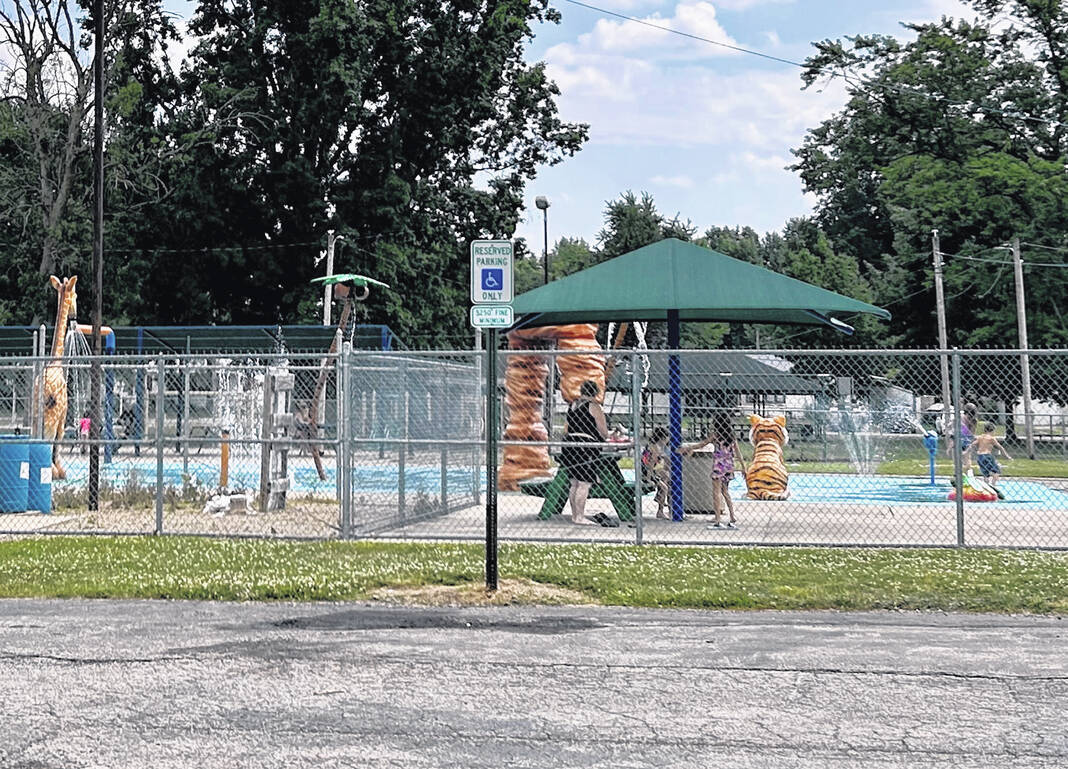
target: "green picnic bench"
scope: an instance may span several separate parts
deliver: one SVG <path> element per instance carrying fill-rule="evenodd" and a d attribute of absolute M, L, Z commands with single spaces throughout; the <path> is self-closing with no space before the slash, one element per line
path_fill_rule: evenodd
<path fill-rule="evenodd" d="M 599 481 L 591 486 L 589 497 L 606 499 L 610 500 L 620 520 L 625 522 L 634 520 L 634 482 L 627 482 L 622 475 L 615 460 L 607 458 L 599 458 L 597 466 Z M 568 501 L 570 478 L 565 468 L 560 467 L 552 478 L 533 479 L 519 483 L 521 493 L 545 499 L 537 518 L 545 520 L 562 513 Z M 643 485 L 643 495 L 655 491 L 655 484 L 647 480 Z"/>

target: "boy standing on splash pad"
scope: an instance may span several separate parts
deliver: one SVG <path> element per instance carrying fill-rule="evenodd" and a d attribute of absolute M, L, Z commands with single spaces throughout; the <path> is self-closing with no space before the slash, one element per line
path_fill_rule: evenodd
<path fill-rule="evenodd" d="M 1011 457 L 994 436 L 994 424 L 986 422 L 983 433 L 975 438 L 974 443 L 970 450 L 974 450 L 977 456 L 977 463 L 984 479 L 988 479 L 991 485 L 996 485 L 1000 478 L 1001 470 L 993 452 L 998 451 L 1004 456 L 1006 461 L 1011 461 Z"/>

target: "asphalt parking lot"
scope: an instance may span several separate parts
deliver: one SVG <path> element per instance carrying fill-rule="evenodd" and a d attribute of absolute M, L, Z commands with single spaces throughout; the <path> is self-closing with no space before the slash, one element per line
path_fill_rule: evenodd
<path fill-rule="evenodd" d="M 1068 764 L 1068 657 L 1064 619 L 911 613 L 741 613 L 534 607 L 427 609 L 355 604 L 234 604 L 197 602 L 0 600 L 0 765 L 8 769 L 95 767 L 604 767 L 1060 767 Z"/>

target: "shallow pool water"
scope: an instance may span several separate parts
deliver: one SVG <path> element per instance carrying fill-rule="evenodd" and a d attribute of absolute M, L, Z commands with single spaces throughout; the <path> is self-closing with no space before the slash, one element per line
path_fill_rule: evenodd
<path fill-rule="evenodd" d="M 948 478 L 939 477 L 932 487 L 928 479 L 916 477 L 793 473 L 789 479 L 790 502 L 852 505 L 875 504 L 915 505 L 954 504 L 947 498 L 951 487 Z M 1004 501 L 974 504 L 1008 505 L 1068 510 L 1068 494 L 1037 482 L 1009 479 L 1001 480 L 999 487 L 1007 497 Z M 126 457 L 109 464 L 101 464 L 101 483 L 120 487 L 128 483 L 151 488 L 155 483 L 156 458 L 143 456 L 135 458 Z M 398 492 L 400 473 L 396 462 L 353 466 L 353 492 L 359 494 L 389 494 Z M 320 480 L 309 458 L 302 458 L 290 463 L 291 492 L 329 497 L 336 493 L 336 464 L 324 462 L 325 480 Z M 190 462 L 186 471 L 180 459 L 167 458 L 163 466 L 164 486 L 182 487 L 185 476 L 202 487 L 213 490 L 220 483 L 217 461 Z M 440 495 L 441 465 L 407 464 L 403 472 L 407 494 Z M 468 466 L 449 466 L 446 475 L 449 494 L 471 493 L 474 483 L 484 489 L 485 472 Z M 259 462 L 243 461 L 231 465 L 230 488 L 256 490 L 259 485 Z M 60 488 L 67 485 L 84 485 L 88 476 L 87 460 L 82 456 L 63 457 L 69 479 L 55 484 Z M 739 474 L 730 485 L 732 499 L 744 498 L 746 490 L 744 481 Z M 633 470 L 622 470 L 627 481 L 633 481 Z"/>
<path fill-rule="evenodd" d="M 875 504 L 926 505 L 934 503 L 956 504 L 947 499 L 952 487 L 948 478 L 937 478 L 933 487 L 927 478 L 891 476 L 877 476 L 794 473 L 789 480 L 790 500 L 797 502 L 843 504 Z M 1068 510 L 1068 494 L 1032 481 L 1004 479 L 998 484 L 1006 499 L 992 504 L 1004 505 L 1009 504 Z M 740 478 L 730 485 L 732 498 L 745 497 L 745 482 Z"/>
<path fill-rule="evenodd" d="M 123 458 L 100 466 L 102 484 L 121 488 L 126 485 L 152 487 L 156 482 L 156 458 L 142 456 L 135 459 Z M 324 461 L 325 481 L 320 479 L 309 458 L 290 462 L 288 472 L 291 493 L 325 496 L 335 495 L 337 467 L 329 461 Z M 219 487 L 219 463 L 190 461 L 186 469 L 180 459 L 165 459 L 162 470 L 163 486 L 179 488 L 188 483 L 210 489 Z M 394 493 L 398 491 L 400 475 L 398 464 L 374 464 L 353 466 L 353 493 Z M 404 471 L 406 493 L 437 495 L 441 492 L 441 465 L 408 464 Z M 229 489 L 255 490 L 259 488 L 259 462 L 243 461 L 231 465 L 229 472 Z M 470 492 L 476 479 L 480 486 L 484 485 L 484 473 L 477 477 L 472 467 L 451 466 L 445 471 L 449 495 Z M 67 479 L 53 484 L 58 488 L 84 485 L 88 478 L 88 463 L 83 457 L 63 458 L 63 464 L 67 472 Z"/>

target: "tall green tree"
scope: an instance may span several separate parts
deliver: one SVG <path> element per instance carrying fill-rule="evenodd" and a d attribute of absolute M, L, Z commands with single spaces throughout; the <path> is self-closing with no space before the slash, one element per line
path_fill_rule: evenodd
<path fill-rule="evenodd" d="M 929 346 L 936 340 L 930 247 L 931 229 L 939 229 L 943 252 L 967 252 L 999 245 L 1014 234 L 1045 242 L 1057 240 L 1065 225 L 1059 190 L 1065 164 L 1068 86 L 1064 57 L 1068 11 L 1063 4 L 1025 0 L 971 0 L 980 17 L 976 22 L 948 20 L 907 26 L 917 37 L 907 43 L 891 37 L 867 36 L 819 43 L 803 78 L 808 86 L 833 76 L 846 76 L 851 97 L 843 110 L 809 132 L 795 156 L 805 187 L 818 196 L 817 219 L 838 252 L 857 260 L 875 303 L 889 306 L 895 316 L 884 343 Z M 949 266 L 951 338 L 956 345 L 1004 339 L 1014 319 L 1010 292 L 984 292 L 989 286 L 987 270 L 979 264 L 960 262 Z M 1053 343 L 1064 338 L 1064 327 L 1051 311 L 1034 328 L 1033 343 Z M 1064 291 L 1055 278 L 1045 303 Z"/>
<path fill-rule="evenodd" d="M 636 194 L 628 190 L 616 200 L 607 202 L 604 214 L 604 226 L 598 236 L 602 260 L 612 258 L 666 238 L 672 237 L 687 241 L 691 240 L 697 230 L 688 222 L 681 222 L 678 217 L 668 220 L 657 210 L 653 197 L 649 192 L 642 192 L 640 200 Z"/>
<path fill-rule="evenodd" d="M 815 221 L 805 218 L 796 218 L 788 221 L 782 233 L 771 232 L 762 236 L 750 227 L 710 227 L 699 242 L 731 257 L 864 301 L 870 301 L 870 292 L 854 258 L 833 248 L 825 233 Z M 744 324 L 731 324 L 728 332 L 721 335 L 724 344 L 737 348 L 787 345 L 806 347 L 818 345 L 841 346 L 844 340 L 839 332 L 814 328 Z M 858 331 L 857 340 L 865 340 L 876 329 L 868 318 L 855 319 Z"/>
<path fill-rule="evenodd" d="M 950 345 L 1016 345 L 1015 289 L 1003 245 L 1013 236 L 1042 245 L 1063 246 L 1068 222 L 1068 191 L 1064 171 L 1068 157 L 1068 10 L 1064 3 L 1032 0 L 970 0 L 980 17 L 974 22 L 948 20 L 907 27 L 917 35 L 911 42 L 872 36 L 820 43 L 803 78 L 811 85 L 829 76 L 846 75 L 851 98 L 843 110 L 812 130 L 795 154 L 805 186 L 820 197 L 816 216 L 836 247 L 859 260 L 876 302 L 895 314 L 883 344 L 932 346 L 937 338 L 931 262 L 931 229 L 938 229 L 946 259 L 947 324 Z M 1068 281 L 1063 269 L 1027 269 L 1030 344 L 1034 347 L 1064 346 L 1068 332 L 1061 308 Z M 969 397 L 1012 403 L 1021 395 L 1019 362 L 969 358 L 963 370 Z M 1031 386 L 1036 398 L 1064 400 L 1063 377 L 1044 369 L 1047 361 L 1037 358 Z M 925 386 L 936 393 L 937 379 L 933 372 Z M 1048 253 L 1029 248 L 1035 262 Z"/>
<path fill-rule="evenodd" d="M 191 277 L 209 290 L 208 318 L 244 322 L 308 320 L 318 313 L 309 280 L 317 273 L 318 242 L 331 225 L 347 237 L 336 267 L 366 272 L 393 285 L 393 291 L 379 291 L 359 307 L 360 319 L 388 323 L 421 345 L 445 344 L 470 335 L 466 327 L 467 243 L 475 238 L 512 236 L 522 205 L 522 188 L 540 165 L 556 163 L 581 148 L 587 127 L 560 121 L 554 100 L 558 92 L 541 63 L 527 64 L 522 57 L 534 23 L 560 18 L 544 0 L 497 0 L 430 3 L 420 0 L 376 0 L 358 5 L 342 0 L 202 0 L 190 27 L 201 39 L 184 78 L 186 100 L 176 125 L 179 132 L 192 130 L 203 116 L 223 108 L 244 116 L 219 130 L 211 147 L 201 146 L 172 171 L 182 191 L 162 215 L 165 241 L 190 243 L 210 249 Z M 275 246 L 258 250 L 236 248 L 221 258 L 215 248 L 250 244 Z"/>
<path fill-rule="evenodd" d="M 85 4 L 69 0 L 46 2 L 11 0 L 0 4 L 0 35 L 5 49 L 0 61 L 0 190 L 0 248 L 5 257 L 0 282 L 5 296 L 18 297 L 18 301 L 0 302 L 0 322 L 27 323 L 52 316 L 54 296 L 43 278 L 54 271 L 67 274 L 88 270 L 91 238 L 91 177 L 93 41 Z M 155 175 L 157 146 L 135 151 L 115 151 L 120 110 L 132 110 L 143 94 L 167 67 L 163 49 L 176 34 L 159 0 L 104 0 L 104 82 L 109 122 L 105 130 L 107 194 L 124 198 L 124 193 Z"/>
<path fill-rule="evenodd" d="M 570 275 L 588 268 L 603 260 L 600 253 L 591 249 L 588 243 L 583 239 L 562 238 L 558 241 L 550 255 L 549 271 L 551 280 L 553 280 Z"/>

